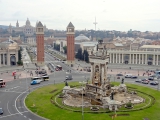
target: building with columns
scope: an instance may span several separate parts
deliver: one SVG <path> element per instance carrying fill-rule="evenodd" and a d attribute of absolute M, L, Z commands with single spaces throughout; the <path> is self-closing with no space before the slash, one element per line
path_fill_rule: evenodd
<path fill-rule="evenodd" d="M 4 41 L 0 43 L 0 67 L 6 66 L 10 66 L 17 65 L 18 57 L 18 53 L 19 47 L 17 43 L 10 39 L 6 40 L 8 41 Z"/>
<path fill-rule="evenodd" d="M 37 47 L 37 65 L 42 66 L 44 65 L 44 31 L 42 23 L 39 21 L 37 25 L 36 31 L 36 35 Z"/>
<path fill-rule="evenodd" d="M 74 39 L 75 32 L 73 24 L 72 25 L 71 21 L 67 27 L 67 34 L 66 32 L 67 36 L 67 64 L 71 66 L 73 66 L 75 63 L 75 59 L 74 61 L 75 57 L 75 37 Z"/>
<path fill-rule="evenodd" d="M 109 63 L 127 64 L 133 64 L 150 65 L 160 65 L 160 45 L 144 45 L 139 48 L 141 49 L 135 50 L 124 50 L 126 49 L 122 50 L 116 50 L 108 49 L 108 51 L 110 58 Z"/>

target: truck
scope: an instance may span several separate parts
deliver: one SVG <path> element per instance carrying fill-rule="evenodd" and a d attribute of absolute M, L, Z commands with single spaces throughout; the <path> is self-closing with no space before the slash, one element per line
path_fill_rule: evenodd
<path fill-rule="evenodd" d="M 0 87 L 5 87 L 6 81 L 5 83 L 3 79 L 0 79 Z"/>

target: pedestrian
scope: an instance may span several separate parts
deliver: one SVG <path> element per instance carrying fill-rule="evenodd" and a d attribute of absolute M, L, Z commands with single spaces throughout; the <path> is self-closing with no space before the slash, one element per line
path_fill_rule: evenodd
<path fill-rule="evenodd" d="M 112 73 L 112 70 L 111 71 Z"/>

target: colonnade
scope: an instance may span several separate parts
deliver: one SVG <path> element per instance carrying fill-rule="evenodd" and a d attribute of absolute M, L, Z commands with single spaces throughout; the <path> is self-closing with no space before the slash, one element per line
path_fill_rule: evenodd
<path fill-rule="evenodd" d="M 109 63 L 125 63 L 127 60 L 128 64 L 143 64 L 148 65 L 148 62 L 152 62 L 152 65 L 160 65 L 159 63 L 159 59 L 160 55 L 158 54 L 154 54 L 154 52 L 151 56 L 151 54 L 144 54 L 140 53 L 142 54 L 138 53 L 140 54 L 132 53 L 131 54 L 125 53 L 109 53 L 110 58 Z M 152 59 L 148 59 L 148 58 L 150 55 Z"/>
<path fill-rule="evenodd" d="M 7 53 L 0 53 L 0 67 L 3 66 L 10 66 L 11 64 L 11 60 L 10 60 L 12 55 L 15 56 L 16 60 L 19 58 L 18 57 L 18 53 L 14 54 L 10 54 L 9 52 Z M 15 62 L 15 64 L 16 64 L 16 63 Z M 16 62 L 17 62 L 17 61 L 16 61 Z"/>

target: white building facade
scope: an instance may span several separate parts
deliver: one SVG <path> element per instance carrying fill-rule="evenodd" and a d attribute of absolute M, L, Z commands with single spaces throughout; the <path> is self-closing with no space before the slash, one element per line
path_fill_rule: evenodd
<path fill-rule="evenodd" d="M 108 51 L 110 58 L 109 63 L 127 64 L 133 64 L 150 65 L 160 65 L 160 45 L 146 45 L 142 46 L 139 50 L 110 50 L 112 49 L 108 50 Z"/>

